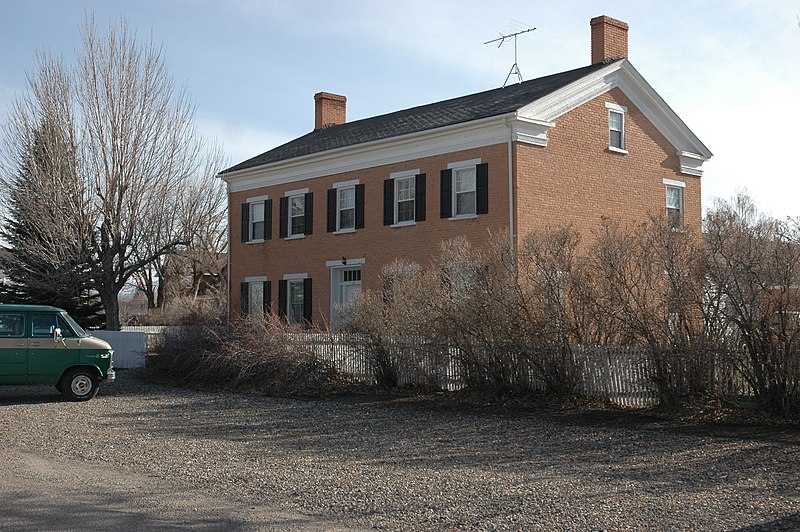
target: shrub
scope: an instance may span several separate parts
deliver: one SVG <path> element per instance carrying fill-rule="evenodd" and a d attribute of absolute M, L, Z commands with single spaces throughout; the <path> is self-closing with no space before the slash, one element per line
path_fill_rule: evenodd
<path fill-rule="evenodd" d="M 148 364 L 146 372 L 151 379 L 183 384 L 203 386 L 272 395 L 317 395 L 332 392 L 340 383 L 339 376 L 330 363 L 319 357 L 304 339 L 308 332 L 280 321 L 277 317 L 268 315 L 258 319 L 249 319 L 223 327 L 212 325 L 194 325 L 171 329 L 165 332 L 157 347 L 157 353 Z"/>

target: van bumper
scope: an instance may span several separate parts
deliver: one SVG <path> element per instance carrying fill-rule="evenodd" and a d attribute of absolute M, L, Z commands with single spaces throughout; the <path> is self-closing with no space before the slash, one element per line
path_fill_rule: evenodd
<path fill-rule="evenodd" d="M 115 381 L 116 375 L 114 370 L 113 369 L 109 369 L 106 374 L 106 379 L 105 379 L 107 383 L 112 383 Z"/>

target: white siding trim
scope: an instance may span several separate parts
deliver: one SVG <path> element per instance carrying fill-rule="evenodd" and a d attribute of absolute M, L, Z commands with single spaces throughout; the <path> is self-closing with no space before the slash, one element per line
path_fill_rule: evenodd
<path fill-rule="evenodd" d="M 268 277 L 264 276 L 247 276 L 249 277 L 245 277 L 245 282 L 249 283 L 262 282 L 266 282 Z"/>
<path fill-rule="evenodd" d="M 263 202 L 269 199 L 269 195 L 260 195 L 262 196 L 257 196 L 248 198 L 246 199 L 246 203 L 254 203 Z"/>
<path fill-rule="evenodd" d="M 299 280 L 308 278 L 308 274 L 306 273 L 299 273 L 295 274 L 287 274 L 283 275 L 283 280 Z"/>
<path fill-rule="evenodd" d="M 609 102 L 605 102 L 605 107 L 608 109 L 623 113 L 627 113 L 628 111 L 628 107 Z"/>

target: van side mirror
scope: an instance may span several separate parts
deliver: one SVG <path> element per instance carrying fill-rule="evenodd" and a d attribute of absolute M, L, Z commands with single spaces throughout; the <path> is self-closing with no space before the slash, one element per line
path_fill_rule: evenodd
<path fill-rule="evenodd" d="M 58 342 L 62 340 L 62 332 L 60 328 L 57 327 L 53 329 L 53 340 L 54 342 Z"/>

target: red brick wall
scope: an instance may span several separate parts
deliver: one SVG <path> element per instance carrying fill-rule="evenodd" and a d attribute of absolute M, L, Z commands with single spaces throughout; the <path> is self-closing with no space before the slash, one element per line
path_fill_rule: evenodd
<path fill-rule="evenodd" d="M 266 276 L 272 283 L 272 306 L 277 309 L 278 282 L 284 274 L 307 273 L 313 280 L 313 322 L 320 324 L 329 319 L 331 270 L 324 263 L 343 258 L 365 258 L 362 269 L 362 289 L 375 288 L 381 267 L 399 258 L 427 265 L 442 240 L 463 235 L 479 246 L 491 234 L 508 228 L 508 144 L 503 144 L 281 185 L 235 193 L 230 196 L 231 264 L 231 308 L 234 313 L 239 310 L 239 284 L 247 276 Z M 665 177 L 686 182 L 684 198 L 686 224 L 699 229 L 701 217 L 700 178 L 680 174 L 676 149 L 659 133 L 617 88 L 556 119 L 546 147 L 514 143 L 515 193 L 515 222 L 518 239 L 534 229 L 570 223 L 588 239 L 600 223 L 602 216 L 621 218 L 623 222 L 642 221 L 651 213 L 663 214 L 666 209 Z M 450 163 L 475 158 L 489 165 L 489 213 L 473 219 L 452 221 L 440 218 L 440 173 Z M 383 225 L 383 182 L 392 173 L 417 168 L 427 176 L 426 197 L 426 219 L 413 226 L 394 228 Z M 326 232 L 327 191 L 334 183 L 358 178 L 365 186 L 365 227 L 353 233 L 335 235 Z M 304 239 L 284 240 L 279 238 L 279 200 L 287 190 L 307 188 L 314 193 L 314 233 Z M 245 244 L 241 242 L 241 205 L 247 198 L 265 194 L 273 200 L 272 239 L 263 243 Z M 625 117 L 626 155 L 608 151 L 608 112 L 605 101 L 628 107 Z"/>
<path fill-rule="evenodd" d="M 496 232 L 508 227 L 508 160 L 507 143 L 459 152 L 401 163 L 231 194 L 229 200 L 231 243 L 231 309 L 235 314 L 240 307 L 239 284 L 248 276 L 266 276 L 272 283 L 272 308 L 277 308 L 278 291 L 277 282 L 284 274 L 305 273 L 313 280 L 313 321 L 318 324 L 329 319 L 331 270 L 324 263 L 343 258 L 365 258 L 362 268 L 362 289 L 375 288 L 380 268 L 398 258 L 416 262 L 424 266 L 436 252 L 442 240 L 462 235 L 479 244 L 489 236 L 489 231 Z M 440 173 L 450 163 L 477 158 L 489 166 L 489 212 L 473 219 L 453 220 L 440 218 Z M 411 226 L 393 228 L 383 225 L 383 183 L 392 172 L 417 169 L 426 174 L 426 219 Z M 334 234 L 326 232 L 327 208 L 327 191 L 336 182 L 358 179 L 365 185 L 365 226 L 354 233 Z M 304 188 L 314 193 L 313 234 L 297 241 L 278 238 L 279 220 L 279 199 L 287 191 Z M 273 200 L 272 239 L 262 243 L 246 244 L 241 242 L 241 204 L 248 198 L 267 194 Z"/>
<path fill-rule="evenodd" d="M 532 230 L 553 225 L 571 224 L 587 238 L 599 225 L 602 216 L 621 219 L 624 223 L 645 220 L 651 214 L 666 214 L 666 192 L 663 178 L 685 182 L 684 198 L 685 224 L 699 230 L 701 221 L 700 177 L 680 174 L 677 151 L 656 129 L 619 89 L 614 89 L 558 118 L 555 127 L 548 132 L 548 147 L 515 144 L 516 204 L 517 232 L 520 238 Z M 625 116 L 625 144 L 627 155 L 608 150 L 608 110 L 605 106 L 606 101 L 628 107 Z"/>

